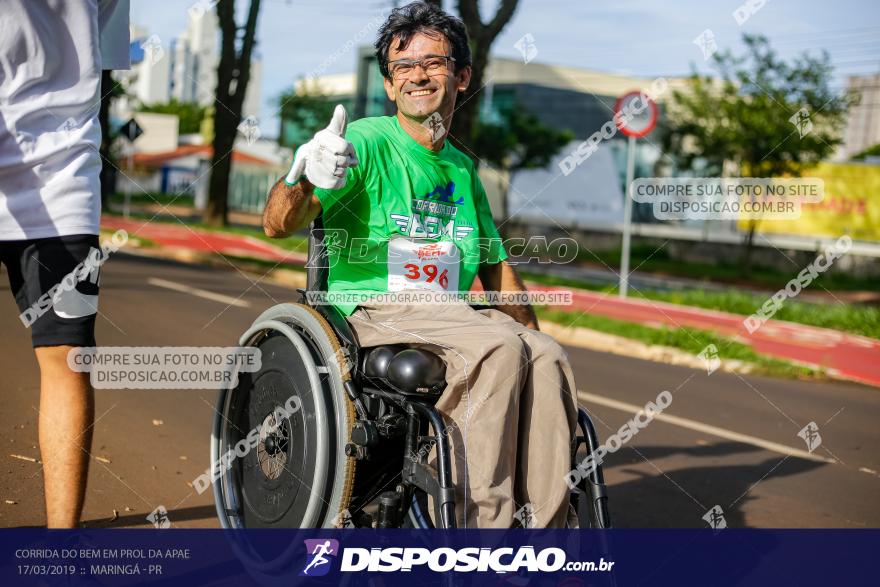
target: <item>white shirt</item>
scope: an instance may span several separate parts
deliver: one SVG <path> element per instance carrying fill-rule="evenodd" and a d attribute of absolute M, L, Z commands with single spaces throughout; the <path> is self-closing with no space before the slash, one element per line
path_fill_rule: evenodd
<path fill-rule="evenodd" d="M 0 21 L 0 241 L 29 239 L 78 234 L 98 234 L 100 217 L 100 131 L 99 120 L 101 69 L 123 69 L 129 67 L 128 0 L 3 0 Z"/>

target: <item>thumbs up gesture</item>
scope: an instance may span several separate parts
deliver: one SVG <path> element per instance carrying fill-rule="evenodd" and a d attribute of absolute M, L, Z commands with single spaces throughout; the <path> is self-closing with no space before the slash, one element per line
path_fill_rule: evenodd
<path fill-rule="evenodd" d="M 341 104 L 336 106 L 333 116 L 328 126 L 314 135 L 312 139 L 297 149 L 292 167 L 286 179 L 288 184 L 293 184 L 304 175 L 314 186 L 325 189 L 340 189 L 345 186 L 347 169 L 359 165 L 352 143 L 344 139 L 347 123 L 347 113 Z"/>

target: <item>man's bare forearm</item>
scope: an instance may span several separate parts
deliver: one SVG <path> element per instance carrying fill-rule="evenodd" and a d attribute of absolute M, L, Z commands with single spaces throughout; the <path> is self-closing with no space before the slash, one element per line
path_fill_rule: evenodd
<path fill-rule="evenodd" d="M 273 238 L 280 238 L 285 237 L 306 226 L 317 216 L 321 209 L 320 204 L 314 194 L 314 186 L 303 177 L 296 185 L 290 186 L 282 178 L 271 188 L 263 216 L 263 227 L 266 235 Z"/>
<path fill-rule="evenodd" d="M 505 305 L 498 308 L 501 311 L 506 313 L 519 322 L 524 325 L 535 330 L 539 330 L 537 318 L 531 304 L 523 304 L 521 305 Z M 501 272 L 501 291 L 508 292 L 527 292 L 527 289 L 521 279 L 512 266 L 504 262 Z"/>
<path fill-rule="evenodd" d="M 485 291 L 512 292 L 527 292 L 526 287 L 514 269 L 505 261 L 492 265 L 484 265 L 478 272 Z M 535 330 L 539 330 L 537 318 L 531 305 L 506 304 L 495 306 L 498 310 L 507 314 L 520 323 Z"/>

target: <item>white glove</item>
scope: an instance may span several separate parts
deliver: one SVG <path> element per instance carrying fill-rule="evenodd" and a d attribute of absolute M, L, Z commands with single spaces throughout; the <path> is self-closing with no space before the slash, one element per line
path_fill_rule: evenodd
<path fill-rule="evenodd" d="M 336 106 L 331 122 L 325 129 L 316 133 L 312 139 L 297 149 L 292 167 L 286 179 L 287 183 L 292 185 L 304 175 L 316 187 L 326 189 L 340 189 L 345 186 L 347 177 L 347 168 L 359 165 L 352 143 L 344 139 L 347 123 L 347 112 L 341 104 Z"/>

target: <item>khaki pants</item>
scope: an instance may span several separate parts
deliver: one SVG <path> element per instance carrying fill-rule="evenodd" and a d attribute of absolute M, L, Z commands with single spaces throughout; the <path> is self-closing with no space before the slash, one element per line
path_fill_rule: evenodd
<path fill-rule="evenodd" d="M 449 431 L 459 527 L 510 528 L 515 517 L 526 527 L 564 527 L 568 510 L 569 490 L 563 478 L 570 469 L 570 445 L 576 425 L 576 389 L 566 353 L 551 336 L 525 327 L 498 310 L 475 310 L 465 304 L 378 305 L 362 304 L 348 319 L 362 347 L 406 343 L 438 353 L 447 363 L 447 387 L 435 407 L 444 415 Z"/>

